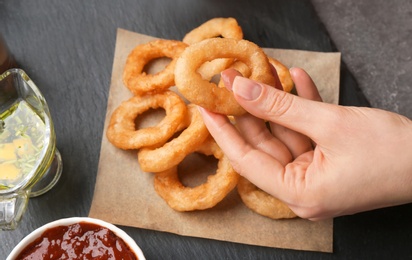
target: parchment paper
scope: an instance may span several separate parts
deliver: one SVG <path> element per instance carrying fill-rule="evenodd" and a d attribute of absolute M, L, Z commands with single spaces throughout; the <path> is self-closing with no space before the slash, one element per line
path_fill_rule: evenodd
<path fill-rule="evenodd" d="M 333 252 L 333 220 L 313 222 L 297 218 L 289 220 L 274 220 L 258 215 L 244 206 L 235 190 L 228 195 L 223 201 L 213 208 L 208 210 L 192 212 L 177 212 L 170 208 L 156 193 L 153 186 L 153 173 L 142 172 L 138 164 L 136 151 L 124 151 L 113 146 L 106 138 L 106 129 L 112 113 L 117 106 L 123 101 L 129 99 L 132 95 L 122 82 L 123 68 L 127 57 L 131 50 L 138 44 L 153 40 L 153 37 L 124 30 L 118 28 L 110 90 L 101 148 L 100 158 L 94 194 L 89 216 L 107 221 L 115 224 L 174 233 L 186 236 L 199 237 L 253 245 L 300 250 L 328 252 Z M 264 49 L 269 55 L 276 58 L 289 67 L 301 67 L 308 71 L 316 83 L 325 102 L 338 103 L 340 62 L 340 53 L 324 53 L 292 50 Z M 185 163 L 190 169 L 190 161 Z M 199 161 L 193 163 L 199 164 Z"/>

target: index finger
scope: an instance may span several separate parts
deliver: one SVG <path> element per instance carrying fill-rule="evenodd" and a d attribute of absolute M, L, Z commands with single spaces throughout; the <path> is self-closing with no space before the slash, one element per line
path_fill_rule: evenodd
<path fill-rule="evenodd" d="M 202 108 L 200 108 L 204 121 L 209 131 L 225 154 L 229 159 L 236 172 L 248 179 L 260 188 L 266 191 L 271 191 L 276 190 L 274 184 L 282 182 L 283 176 L 285 170 L 282 164 L 277 160 L 265 152 L 255 149 L 243 139 L 241 135 L 225 116 L 208 111 Z"/>
<path fill-rule="evenodd" d="M 275 123 L 270 123 L 271 130 L 273 134 L 287 146 L 293 156 L 293 158 L 297 158 L 299 155 L 312 149 L 312 143 L 310 139 L 306 136 L 302 134 Z M 297 93 L 300 97 L 316 101 L 322 101 L 322 99 L 317 88 L 315 84 L 308 74 L 302 69 L 298 68 L 291 68 L 290 71 L 293 82 L 294 82 Z"/>

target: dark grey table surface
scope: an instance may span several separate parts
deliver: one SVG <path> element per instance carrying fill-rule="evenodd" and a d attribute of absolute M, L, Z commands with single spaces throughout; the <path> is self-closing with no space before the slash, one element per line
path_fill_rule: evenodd
<path fill-rule="evenodd" d="M 343 1 L 249 0 L 180 0 L 170 1 L 164 0 L 84 1 L 80 0 L 66 1 L 48 0 L 28 1 L 20 0 L 10 1 L 0 0 L 0 32 L 7 42 L 18 63 L 38 85 L 46 97 L 54 120 L 57 134 L 57 145 L 62 154 L 64 165 L 63 174 L 57 186 L 45 195 L 31 200 L 20 226 L 16 230 L 0 232 L 0 259 L 4 259 L 16 244 L 31 231 L 48 222 L 64 217 L 87 216 L 92 198 L 99 157 L 114 51 L 116 29 L 121 28 L 162 38 L 181 39 L 186 32 L 209 18 L 233 16 L 238 19 L 245 32 L 245 38 L 251 40 L 264 47 L 298 49 L 314 51 L 342 51 L 341 105 L 371 106 L 397 112 L 412 119 L 412 87 L 412 63 L 411 32 L 412 2 L 405 0 L 388 1 L 356 0 Z M 126 227 L 121 227 L 132 236 L 141 247 L 148 259 L 363 259 L 412 258 L 412 205 L 403 205 L 334 219 L 334 253 L 330 254 L 251 246 L 197 238 L 185 237 L 167 233 Z"/>

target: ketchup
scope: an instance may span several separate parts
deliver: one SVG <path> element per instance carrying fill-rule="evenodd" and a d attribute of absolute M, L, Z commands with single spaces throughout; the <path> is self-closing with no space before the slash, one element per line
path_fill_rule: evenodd
<path fill-rule="evenodd" d="M 16 260 L 52 259 L 121 259 L 125 260 L 132 259 L 138 259 L 125 242 L 110 230 L 104 227 L 94 224 L 85 222 L 81 222 L 67 226 L 60 226 L 48 229 L 38 238 L 26 247 L 19 255 Z"/>

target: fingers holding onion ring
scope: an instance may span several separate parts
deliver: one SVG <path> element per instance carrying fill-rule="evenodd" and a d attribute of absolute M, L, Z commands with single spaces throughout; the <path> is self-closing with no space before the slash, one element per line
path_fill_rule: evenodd
<path fill-rule="evenodd" d="M 272 219 L 284 219 L 293 218 L 297 217 L 295 213 L 285 204 L 279 200 L 258 188 L 244 177 L 240 177 L 238 182 L 237 189 L 240 196 L 245 205 L 250 209 L 255 212 L 261 215 L 268 217 Z"/>
<path fill-rule="evenodd" d="M 165 91 L 167 92 L 149 95 L 139 96 L 135 96 L 120 104 L 112 114 L 106 134 L 109 141 L 118 148 L 125 149 L 138 149 L 147 146 L 156 146 L 164 143 L 174 134 L 185 118 L 187 111 L 186 105 L 182 98 L 172 91 Z M 155 126 L 136 130 L 135 121 L 138 116 L 149 109 L 156 109 L 161 107 L 166 111 L 166 116 Z"/>
<path fill-rule="evenodd" d="M 275 219 L 297 217 L 286 205 L 258 188 L 235 172 L 228 159 L 210 135 L 196 107 L 198 105 L 214 112 L 228 115 L 231 119 L 245 113 L 244 109 L 238 104 L 233 95 L 220 81 L 218 85 L 212 82 L 213 77 L 228 68 L 234 68 L 244 76 L 271 86 L 282 84 L 284 90 L 289 92 L 294 87 L 287 67 L 274 59 L 266 56 L 262 49 L 252 42 L 243 39 L 242 29 L 234 18 L 214 18 L 187 33 L 182 41 L 160 39 L 136 46 L 127 58 L 123 73 L 123 83 L 135 95 L 115 109 L 110 119 L 106 134 L 109 141 L 120 149 L 138 149 L 138 160 L 142 171 L 154 172 L 154 186 L 157 193 L 166 201 L 169 206 L 177 211 L 191 211 L 212 208 L 221 201 L 236 187 L 243 202 L 252 210 L 262 215 Z M 195 187 L 185 186 L 179 179 L 178 166 L 191 152 L 214 156 L 218 161 L 217 172 L 209 176 L 207 181 Z M 149 109 L 163 108 L 167 114 L 156 126 L 136 128 L 136 119 Z M 145 69 L 152 60 L 166 57 L 172 61 L 158 73 L 148 74 Z M 167 89 L 176 85 L 179 94 Z M 280 79 L 277 79 L 272 71 L 274 66 Z M 186 105 L 180 94 L 192 104 Z M 180 135 L 173 138 L 180 131 Z"/>
<path fill-rule="evenodd" d="M 281 84 L 284 91 L 289 92 L 293 89 L 294 85 L 294 84 L 289 71 L 289 68 L 287 67 L 282 63 L 276 59 L 271 57 L 267 57 L 271 65 L 275 67 L 277 73 Z M 250 69 L 243 63 L 239 61 L 235 61 L 234 63 L 227 67 L 227 68 L 231 68 L 235 69 L 241 73 L 244 77 L 249 77 L 250 75 Z M 220 81 L 218 86 L 223 88 L 223 82 Z"/>
<path fill-rule="evenodd" d="M 141 95 L 147 92 L 156 92 L 163 91 L 174 85 L 174 70 L 176 59 L 185 48 L 187 45 L 181 41 L 158 39 L 136 46 L 129 55 L 126 62 L 123 74 L 123 81 L 127 88 L 135 95 Z M 171 59 L 171 62 L 161 71 L 155 74 L 146 74 L 144 71 L 145 66 L 151 61 L 157 58 L 162 58 L 167 57 Z"/>
<path fill-rule="evenodd" d="M 156 191 L 167 203 L 170 207 L 177 211 L 185 211 L 202 210 L 214 207 L 217 204 L 225 198 L 228 193 L 233 190 L 237 183 L 239 176 L 233 169 L 228 159 L 212 138 L 209 138 L 195 151 L 207 155 L 213 155 L 218 160 L 218 167 L 215 174 L 208 176 L 207 182 L 195 187 L 186 187 L 180 182 L 177 170 L 177 166 L 162 172 L 156 173 L 154 180 L 154 186 Z"/>
<path fill-rule="evenodd" d="M 236 101 L 232 93 L 226 89 L 217 87 L 213 82 L 204 79 L 196 70 L 204 63 L 219 58 L 235 58 L 246 64 L 250 68 L 251 72 L 250 78 L 268 85 L 275 86 L 276 82 L 274 75 L 272 74 L 270 65 L 268 59 L 262 49 L 255 44 L 249 41 L 223 38 L 211 38 L 191 45 L 186 48 L 176 62 L 175 73 L 175 83 L 180 93 L 191 102 L 207 109 L 213 112 L 229 115 L 240 115 L 246 112 Z"/>
<path fill-rule="evenodd" d="M 138 161 L 142 170 L 148 172 L 160 172 L 171 168 L 179 164 L 187 155 L 191 153 L 210 135 L 204 123 L 199 111 L 195 105 L 189 103 L 188 108 L 188 119 L 184 129 L 179 136 L 166 143 L 162 146 L 154 149 L 150 148 L 143 148 L 138 151 Z"/>

